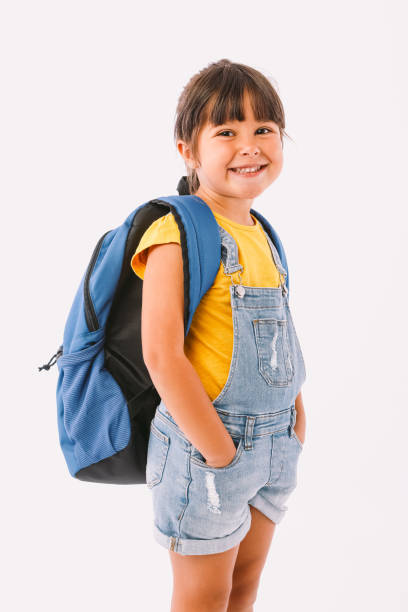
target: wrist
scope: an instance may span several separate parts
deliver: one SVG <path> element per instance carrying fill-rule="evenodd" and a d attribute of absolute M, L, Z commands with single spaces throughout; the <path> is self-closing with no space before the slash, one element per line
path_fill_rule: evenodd
<path fill-rule="evenodd" d="M 219 453 L 209 456 L 205 456 L 205 462 L 213 467 L 222 467 L 229 464 L 235 456 L 237 449 L 231 436 L 229 436 L 230 442 L 227 447 L 225 447 L 223 451 Z"/>

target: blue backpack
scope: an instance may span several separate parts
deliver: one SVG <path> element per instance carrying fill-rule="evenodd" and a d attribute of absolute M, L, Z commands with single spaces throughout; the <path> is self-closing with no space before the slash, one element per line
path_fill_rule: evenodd
<path fill-rule="evenodd" d="M 131 259 L 146 229 L 156 220 L 172 211 L 180 232 L 184 277 L 184 328 L 187 335 L 195 311 L 201 299 L 213 283 L 221 262 L 221 242 L 218 224 L 209 206 L 200 197 L 186 194 L 186 177 L 182 177 L 177 188 L 180 195 L 162 197 L 151 200 L 137 207 L 120 226 L 104 233 L 97 243 L 76 294 L 65 325 L 63 342 L 48 363 L 38 368 L 48 370 L 57 362 L 59 373 L 56 393 L 59 440 L 71 476 L 83 481 L 116 484 L 146 484 L 147 452 L 151 422 L 161 399 L 153 384 L 143 359 L 141 338 L 142 279 L 135 274 L 130 265 Z M 282 264 L 286 271 L 286 286 L 289 291 L 289 277 L 285 253 L 279 237 L 268 221 L 258 212 L 251 208 L 251 213 L 257 218 L 277 248 Z"/>

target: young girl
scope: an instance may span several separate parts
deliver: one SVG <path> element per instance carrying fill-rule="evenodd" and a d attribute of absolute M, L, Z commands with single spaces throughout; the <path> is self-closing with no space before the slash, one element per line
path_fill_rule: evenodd
<path fill-rule="evenodd" d="M 146 474 L 154 509 L 154 537 L 169 551 L 174 579 L 171 611 L 251 611 L 276 524 L 281 522 L 287 510 L 285 503 L 297 484 L 297 465 L 305 437 L 305 416 L 300 390 L 307 374 L 289 308 L 283 267 L 276 248 L 251 210 L 254 200 L 278 178 L 283 162 L 284 111 L 279 96 L 267 78 L 254 68 L 224 60 L 209 65 L 192 78 L 183 91 L 178 104 L 175 131 L 176 145 L 186 164 L 187 174 L 178 184 L 179 193 L 196 195 L 198 204 L 208 204 L 220 228 L 222 260 L 213 285 L 203 297 L 193 317 L 189 332 L 184 339 L 183 310 L 184 306 L 183 267 L 179 229 L 171 212 L 158 219 L 145 232 L 130 265 L 143 280 L 142 323 L 143 358 L 162 401 L 156 411 L 149 440 Z"/>

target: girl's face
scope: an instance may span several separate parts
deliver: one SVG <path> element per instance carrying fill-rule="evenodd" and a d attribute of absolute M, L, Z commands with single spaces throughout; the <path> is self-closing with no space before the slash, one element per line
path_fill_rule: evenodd
<path fill-rule="evenodd" d="M 283 155 L 281 138 L 278 125 L 272 121 L 256 122 L 252 110 L 249 95 L 245 91 L 244 100 L 244 121 L 230 121 L 222 125 L 214 126 L 208 123 L 202 128 L 198 137 L 198 160 L 192 159 L 191 153 L 188 148 L 182 148 L 181 152 L 186 162 L 196 170 L 200 182 L 200 186 L 196 194 L 204 199 L 215 199 L 226 206 L 231 203 L 236 205 L 238 200 L 250 207 L 253 199 L 261 194 L 280 174 L 283 163 Z M 254 173 L 239 173 L 236 168 L 261 166 L 260 170 Z"/>

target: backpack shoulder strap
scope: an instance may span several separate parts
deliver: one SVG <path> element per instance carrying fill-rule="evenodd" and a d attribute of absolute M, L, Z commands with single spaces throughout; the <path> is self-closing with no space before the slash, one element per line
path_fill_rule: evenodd
<path fill-rule="evenodd" d="M 158 198 L 150 202 L 157 203 L 166 203 L 175 217 L 180 233 L 183 262 L 185 272 L 184 277 L 185 285 L 185 304 L 187 319 L 185 323 L 185 336 L 188 333 L 194 313 L 203 296 L 212 285 L 219 268 L 221 257 L 221 241 L 218 224 L 210 208 L 203 200 L 193 195 L 175 195 Z"/>
<path fill-rule="evenodd" d="M 263 227 L 273 242 L 278 252 L 282 265 L 286 272 L 286 287 L 288 292 L 287 296 L 289 300 L 289 273 L 287 261 L 283 245 L 276 231 L 269 222 L 262 214 L 252 208 L 250 211 L 261 223 Z"/>

